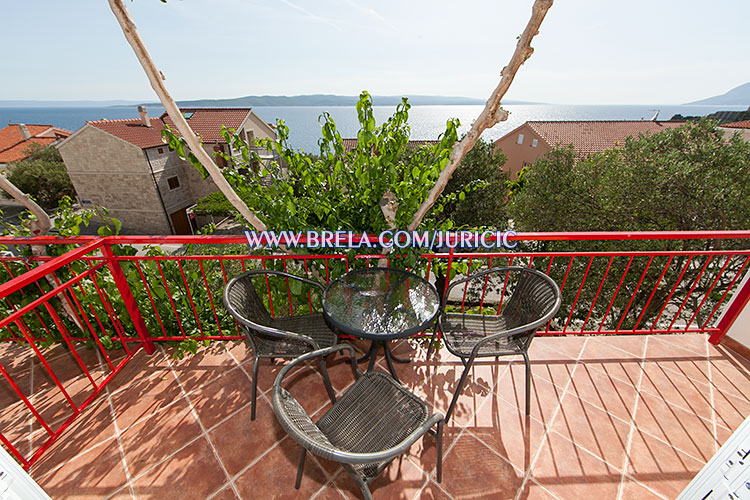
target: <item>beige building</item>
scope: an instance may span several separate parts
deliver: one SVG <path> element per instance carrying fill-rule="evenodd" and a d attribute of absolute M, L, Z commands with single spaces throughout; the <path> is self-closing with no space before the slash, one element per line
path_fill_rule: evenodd
<path fill-rule="evenodd" d="M 750 142 L 750 120 L 744 120 L 744 121 L 722 124 L 719 128 L 725 132 L 725 137 L 731 136 L 735 134 L 739 134 L 745 141 Z"/>
<path fill-rule="evenodd" d="M 177 131 L 166 113 L 157 118 L 148 117 L 144 108 L 139 119 L 90 121 L 58 146 L 82 207 L 103 206 L 109 209 L 112 216 L 120 219 L 129 231 L 147 234 L 191 234 L 195 228 L 187 210 L 199 199 L 217 190 L 211 178 L 203 179 L 198 171 L 165 145 L 160 134 L 166 125 Z M 220 151 L 229 154 L 235 153 L 220 135 L 222 125 L 240 132 L 243 138 L 276 138 L 275 130 L 247 108 L 182 109 L 191 127 L 201 139 L 206 150 L 211 154 Z M 218 158 L 217 163 L 221 167 L 224 159 Z"/>
<path fill-rule="evenodd" d="M 681 122 L 632 121 L 528 121 L 496 141 L 495 148 L 500 148 L 507 158 L 503 169 L 509 173 L 511 180 L 516 179 L 521 169 L 532 164 L 557 145 L 567 145 L 571 144 L 579 157 L 624 145 L 627 137 L 636 137 L 640 134 L 652 134 L 685 124 Z"/>

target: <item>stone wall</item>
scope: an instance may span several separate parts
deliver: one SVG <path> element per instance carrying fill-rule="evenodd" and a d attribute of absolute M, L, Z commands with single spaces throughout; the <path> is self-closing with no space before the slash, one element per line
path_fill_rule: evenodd
<path fill-rule="evenodd" d="M 171 234 L 171 227 L 164 212 L 149 166 L 143 151 L 139 147 L 117 138 L 92 126 L 88 125 L 58 147 L 76 191 L 82 207 L 104 206 L 109 209 L 110 215 L 121 220 L 128 231 L 146 234 Z"/>

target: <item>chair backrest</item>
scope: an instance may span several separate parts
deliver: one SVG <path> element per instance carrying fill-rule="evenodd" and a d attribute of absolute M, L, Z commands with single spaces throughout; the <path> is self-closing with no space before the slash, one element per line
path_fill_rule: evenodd
<path fill-rule="evenodd" d="M 547 275 L 532 269 L 516 267 L 510 268 L 509 279 L 515 278 L 515 286 L 512 295 L 501 312 L 505 318 L 508 329 L 534 323 L 547 316 L 552 317 L 560 307 L 560 291 L 556 284 Z"/>
<path fill-rule="evenodd" d="M 470 309 L 481 305 L 484 314 L 498 310 L 505 321 L 505 328 L 509 330 L 530 324 L 529 329 L 519 333 L 518 336 L 524 336 L 535 332 L 539 326 L 549 321 L 559 309 L 561 302 L 561 294 L 558 286 L 549 276 L 537 270 L 518 266 L 498 268 L 491 268 L 451 282 L 443 301 L 443 315 L 448 311 L 447 304 L 452 289 L 456 287 L 464 288 L 463 299 L 466 306 Z"/>
<path fill-rule="evenodd" d="M 223 295 L 225 306 L 234 317 L 244 324 L 243 320 L 266 326 L 271 326 L 272 319 L 253 286 L 251 279 L 256 273 L 247 272 L 237 276 L 230 281 L 227 285 Z"/>

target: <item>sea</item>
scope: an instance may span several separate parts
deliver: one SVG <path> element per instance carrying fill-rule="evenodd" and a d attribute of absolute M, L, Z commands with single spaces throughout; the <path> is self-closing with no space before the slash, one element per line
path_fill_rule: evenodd
<path fill-rule="evenodd" d="M 704 116 L 717 111 L 741 111 L 748 108 L 744 106 L 675 105 L 589 105 L 526 104 L 511 104 L 502 106 L 510 113 L 508 120 L 498 124 L 483 135 L 486 140 L 496 140 L 526 121 L 533 120 L 651 120 L 656 115 L 658 120 L 667 120 L 676 114 L 687 116 Z M 356 110 L 353 106 L 282 106 L 278 107 L 254 107 L 253 111 L 270 124 L 282 119 L 290 130 L 290 141 L 293 147 L 311 153 L 319 153 L 318 141 L 321 127 L 319 118 L 325 111 L 333 118 L 342 137 L 356 137 L 358 126 Z M 49 124 L 74 131 L 93 120 L 138 118 L 137 107 L 112 106 L 108 107 L 0 107 L 0 128 L 10 123 Z M 483 105 L 426 105 L 410 107 L 409 122 L 411 129 L 411 140 L 437 139 L 445 130 L 447 119 L 458 118 L 461 125 L 459 133 L 466 132 L 483 109 Z M 385 121 L 395 110 L 395 106 L 373 106 L 374 114 L 378 123 Z M 147 107 L 150 116 L 158 116 L 164 111 L 162 107 Z"/>

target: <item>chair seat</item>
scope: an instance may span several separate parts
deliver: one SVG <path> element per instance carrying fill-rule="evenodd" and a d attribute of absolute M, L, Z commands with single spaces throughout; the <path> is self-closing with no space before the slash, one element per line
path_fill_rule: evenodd
<path fill-rule="evenodd" d="M 485 337 L 506 331 L 509 325 L 503 315 L 487 315 L 448 313 L 443 316 L 441 333 L 448 348 L 453 354 L 462 357 L 470 356 L 475 345 Z M 519 354 L 525 350 L 528 340 L 528 334 L 522 334 L 521 336 L 503 337 L 483 345 L 480 349 L 478 356 L 492 356 L 514 354 Z"/>
<path fill-rule="evenodd" d="M 322 314 L 313 314 L 273 319 L 269 326 L 281 330 L 301 334 L 311 338 L 318 344 L 318 348 L 329 347 L 337 343 L 338 337 L 327 324 Z M 310 351 L 310 345 L 305 343 L 292 340 L 280 339 L 266 335 L 256 334 L 253 338 L 258 350 L 258 354 L 264 356 L 295 357 Z"/>
<path fill-rule="evenodd" d="M 361 376 L 353 385 L 321 418 L 316 425 L 334 447 L 343 451 L 365 453 L 385 450 L 397 444 L 428 420 L 429 416 L 425 403 L 385 374 L 377 371 L 371 371 Z M 364 481 L 368 481 L 378 475 L 390 461 L 366 464 L 352 464 L 352 468 Z"/>

